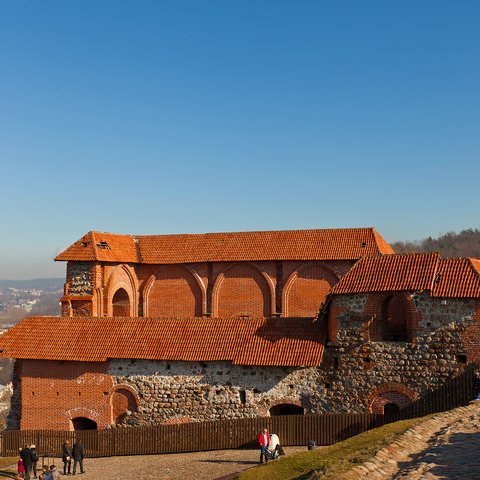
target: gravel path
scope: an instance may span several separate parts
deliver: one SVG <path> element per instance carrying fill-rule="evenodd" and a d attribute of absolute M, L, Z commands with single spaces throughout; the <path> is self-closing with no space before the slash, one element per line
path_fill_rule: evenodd
<path fill-rule="evenodd" d="M 213 480 L 259 465 L 259 450 L 223 450 L 221 451 L 200 452 L 181 454 L 171 454 L 140 456 L 129 456 L 85 459 L 84 464 L 86 474 L 73 476 L 61 476 L 66 479 L 77 478 L 81 480 L 101 480 L 106 479 L 137 480 Z M 287 455 L 307 450 L 307 447 L 284 447 Z M 55 463 L 58 469 L 63 473 L 63 465 L 60 459 L 56 459 Z"/>

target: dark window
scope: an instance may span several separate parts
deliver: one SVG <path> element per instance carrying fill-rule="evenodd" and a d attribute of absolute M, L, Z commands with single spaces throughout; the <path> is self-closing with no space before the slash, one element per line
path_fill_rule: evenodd
<path fill-rule="evenodd" d="M 97 428 L 97 423 L 94 421 L 90 419 L 83 417 L 78 417 L 73 419 L 72 420 L 74 430 L 96 430 Z"/>
<path fill-rule="evenodd" d="M 384 405 L 384 415 L 392 415 L 397 413 L 400 411 L 400 407 L 397 404 L 393 403 L 388 403 Z"/>
<path fill-rule="evenodd" d="M 295 415 L 303 415 L 305 410 L 301 407 L 296 405 L 290 404 L 280 404 L 282 405 L 277 405 L 271 408 L 270 411 L 270 415 L 272 416 Z"/>

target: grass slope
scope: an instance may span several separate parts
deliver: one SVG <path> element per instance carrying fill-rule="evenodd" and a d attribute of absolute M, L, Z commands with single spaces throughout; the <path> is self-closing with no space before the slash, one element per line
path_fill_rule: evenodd
<path fill-rule="evenodd" d="M 314 472 L 319 472 L 316 478 L 324 480 L 339 480 L 341 474 L 371 458 L 377 451 L 393 442 L 399 436 L 411 427 L 420 423 L 428 417 L 395 422 L 366 432 L 330 446 L 322 447 L 317 450 L 309 451 L 291 456 L 282 457 L 265 465 L 253 468 L 240 473 L 237 479 L 242 480 L 287 480 L 311 478 Z"/>

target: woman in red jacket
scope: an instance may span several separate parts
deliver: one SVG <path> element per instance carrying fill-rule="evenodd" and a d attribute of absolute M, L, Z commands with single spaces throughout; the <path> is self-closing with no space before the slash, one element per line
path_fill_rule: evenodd
<path fill-rule="evenodd" d="M 266 452 L 267 452 L 270 441 L 270 437 L 268 433 L 268 431 L 265 427 L 264 431 L 259 434 L 258 440 L 260 447 L 261 450 L 260 455 L 260 463 L 263 463 L 263 458 L 265 458 L 265 463 L 269 462 L 267 456 Z"/>

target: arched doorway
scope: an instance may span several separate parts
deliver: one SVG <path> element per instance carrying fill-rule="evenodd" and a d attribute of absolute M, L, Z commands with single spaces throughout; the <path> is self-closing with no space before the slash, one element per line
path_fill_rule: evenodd
<path fill-rule="evenodd" d="M 130 300 L 128 294 L 125 289 L 121 288 L 115 292 L 112 301 L 112 315 L 115 317 L 126 317 L 130 316 Z"/>
<path fill-rule="evenodd" d="M 384 415 L 392 415 L 398 413 L 400 410 L 400 406 L 394 403 L 386 403 L 383 407 L 383 411 Z"/>
<path fill-rule="evenodd" d="M 129 390 L 122 388 L 119 389 L 114 391 L 111 398 L 113 423 L 119 424 L 123 422 L 127 416 L 127 411 L 132 412 L 137 412 L 137 402 L 134 395 Z"/>
<path fill-rule="evenodd" d="M 408 327 L 408 319 L 409 313 L 407 300 L 403 297 L 398 295 L 393 295 L 386 298 L 382 303 L 376 317 L 371 325 L 370 332 L 370 337 L 371 341 L 387 341 L 400 342 L 411 341 L 411 333 Z"/>
<path fill-rule="evenodd" d="M 97 423 L 94 421 L 88 418 L 84 417 L 77 417 L 72 419 L 72 422 L 74 430 L 97 430 Z"/>
<path fill-rule="evenodd" d="M 304 415 L 304 408 L 297 405 L 291 404 L 280 404 L 270 408 L 270 415 L 273 416 L 296 415 Z"/>

